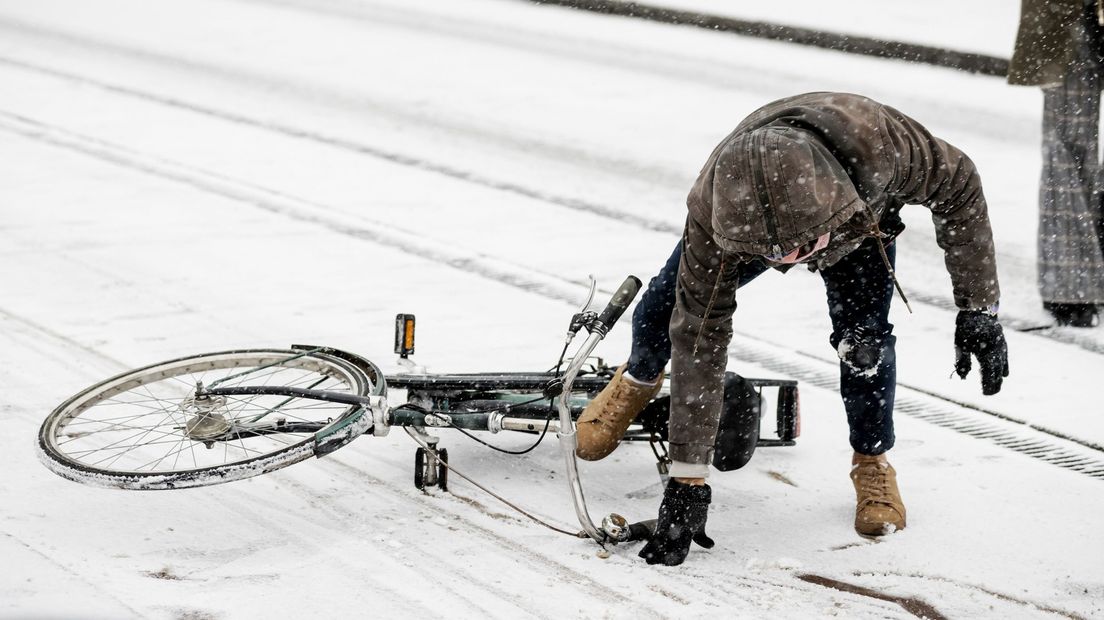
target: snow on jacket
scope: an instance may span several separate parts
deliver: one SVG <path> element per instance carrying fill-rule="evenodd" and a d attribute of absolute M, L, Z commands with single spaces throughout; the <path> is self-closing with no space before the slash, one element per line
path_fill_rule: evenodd
<path fill-rule="evenodd" d="M 992 234 L 980 178 L 972 161 L 957 148 L 931 135 L 922 125 L 894 109 L 856 94 L 819 92 L 794 96 L 767 105 L 748 116 L 711 154 L 688 196 L 688 221 L 671 325 L 672 351 L 671 452 L 674 461 L 702 465 L 709 463 L 720 407 L 739 266 L 757 256 L 785 254 L 830 232 L 829 246 L 812 259 L 817 268 L 827 268 L 858 247 L 867 237 L 880 236 L 887 243 L 904 229 L 898 214 L 904 204 L 923 204 L 931 210 L 938 244 L 943 249 L 957 307 L 964 309 L 982 309 L 998 302 L 999 294 Z"/>
<path fill-rule="evenodd" d="M 992 235 L 980 178 L 972 161 L 962 151 L 931 135 L 922 125 L 894 109 L 859 95 L 821 92 L 804 94 L 770 103 L 747 117 L 711 154 L 688 196 L 689 215 L 712 231 L 716 242 L 727 251 L 745 256 L 786 253 L 832 231 L 832 242 L 816 263 L 821 268 L 832 265 L 878 229 L 892 237 L 903 229 L 897 214 L 904 204 L 923 204 L 931 209 L 938 244 L 944 251 L 956 303 L 962 309 L 985 308 L 999 299 Z"/>

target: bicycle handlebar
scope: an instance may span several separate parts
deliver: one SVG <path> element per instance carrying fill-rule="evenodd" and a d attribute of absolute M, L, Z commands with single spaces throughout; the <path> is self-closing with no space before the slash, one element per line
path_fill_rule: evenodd
<path fill-rule="evenodd" d="M 578 470 L 575 453 L 577 445 L 575 428 L 568 405 L 567 396 L 570 392 L 572 384 L 586 359 L 632 302 L 641 288 L 641 281 L 630 274 L 616 291 L 603 311 L 589 326 L 590 334 L 582 346 L 578 349 L 563 376 L 563 391 L 555 400 L 559 411 L 560 425 L 558 435 L 567 470 L 567 477 L 577 517 L 585 533 L 600 544 L 622 540 L 622 536 L 632 536 L 634 540 L 650 537 L 647 528 L 637 524 L 630 527 L 621 516 L 611 515 L 607 520 L 617 517 L 609 529 L 604 526 L 601 530 L 595 525 L 588 513 Z"/>
<path fill-rule="evenodd" d="M 629 275 L 612 297 L 597 319 L 597 323 L 603 330 L 603 334 L 608 332 L 618 320 L 637 295 L 641 287 L 641 281 L 634 276 Z"/>

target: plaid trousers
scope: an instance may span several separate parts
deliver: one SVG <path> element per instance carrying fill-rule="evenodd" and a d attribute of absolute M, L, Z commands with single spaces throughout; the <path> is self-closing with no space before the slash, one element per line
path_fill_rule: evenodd
<path fill-rule="evenodd" d="M 1042 301 L 1051 303 L 1104 304 L 1104 172 L 1098 151 L 1102 74 L 1104 67 L 1097 50 L 1099 30 L 1087 20 L 1095 20 L 1095 11 L 1086 8 L 1085 21 L 1076 25 L 1077 55 L 1063 84 L 1044 89 L 1043 138 L 1043 164 L 1040 188 L 1038 241 L 1038 282 Z"/>

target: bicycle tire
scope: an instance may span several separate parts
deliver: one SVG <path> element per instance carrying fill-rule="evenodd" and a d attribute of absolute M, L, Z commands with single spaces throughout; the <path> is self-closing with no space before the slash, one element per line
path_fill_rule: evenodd
<path fill-rule="evenodd" d="M 426 450 L 419 446 L 415 451 L 414 478 L 414 485 L 416 489 L 424 491 L 426 486 L 424 481 L 425 475 Z"/>
<path fill-rule="evenodd" d="M 447 466 L 448 460 L 448 450 L 445 448 L 441 448 L 438 452 L 438 470 L 437 487 L 443 492 L 448 492 L 448 474 L 449 470 Z"/>
<path fill-rule="evenodd" d="M 197 354 L 130 370 L 91 386 L 63 402 L 43 421 L 38 438 L 38 456 L 50 470 L 69 480 L 101 487 L 140 490 L 188 488 L 223 483 L 263 474 L 321 454 L 318 438 L 341 433 L 363 432 L 372 419 L 360 406 L 269 395 L 230 396 L 201 406 L 194 397 L 196 381 L 245 385 L 278 383 L 351 393 L 360 396 L 380 393 L 387 388 L 381 377 L 370 377 L 360 366 L 337 356 L 314 350 L 252 349 Z M 244 433 L 247 428 L 274 413 L 278 419 L 265 419 L 265 434 Z"/>

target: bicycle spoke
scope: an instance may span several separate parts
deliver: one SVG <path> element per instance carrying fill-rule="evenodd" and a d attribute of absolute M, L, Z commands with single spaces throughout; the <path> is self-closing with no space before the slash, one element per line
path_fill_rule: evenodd
<path fill-rule="evenodd" d="M 135 401 L 124 401 L 113 399 L 107 399 L 97 402 L 95 406 L 133 406 L 141 408 L 156 409 L 164 409 L 166 406 L 157 407 L 146 403 L 162 403 L 171 402 L 164 398 L 159 398 L 155 399 L 146 399 Z"/>
<path fill-rule="evenodd" d="M 187 381 L 183 379 L 178 376 L 171 376 L 169 378 L 189 388 L 189 390 L 194 392 L 197 386 L 196 382 Z"/>
<path fill-rule="evenodd" d="M 195 444 L 182 432 L 181 437 L 169 451 L 149 467 L 152 470 L 165 459 L 174 454 L 174 467 L 179 458 L 179 455 L 186 445 L 187 444 Z M 136 468 L 136 470 L 141 470 L 145 465 Z M 174 453 L 174 447 L 176 448 Z"/>
<path fill-rule="evenodd" d="M 287 417 L 299 421 L 315 421 L 315 419 L 288 413 L 291 411 L 310 408 L 306 406 L 278 410 L 261 405 L 252 403 L 251 400 L 230 396 L 228 399 L 243 405 L 253 405 L 249 408 L 242 408 L 234 409 L 235 413 L 245 413 L 252 410 L 264 411 L 265 415 L 278 413 L 283 414 Z M 327 403 L 328 406 L 311 408 L 312 411 L 323 411 L 331 409 L 336 410 L 345 410 L 349 405 L 343 405 L 335 406 L 335 404 Z M 236 415 L 233 419 L 237 420 L 244 416 L 239 417 Z M 255 420 L 245 420 L 250 423 Z"/>
<path fill-rule="evenodd" d="M 162 436 L 176 436 L 176 431 L 166 431 L 158 430 L 157 426 L 145 428 L 139 428 L 137 432 L 117 440 L 105 446 L 99 446 L 98 450 L 110 449 L 121 444 L 132 445 L 126 442 L 132 439 L 142 436 L 148 436 L 149 433 L 157 431 Z"/>
<path fill-rule="evenodd" d="M 156 426 L 146 431 L 137 440 L 141 441 L 156 429 Z M 110 467 L 127 452 L 123 452 L 116 456 L 107 466 Z M 168 412 L 167 414 L 157 426 L 159 426 L 166 420 L 170 419 L 172 416 L 172 412 Z M 136 441 L 131 449 L 135 449 L 140 446 Z M 101 464 L 98 461 L 96 465 Z"/>
<path fill-rule="evenodd" d="M 108 432 L 124 430 L 130 430 L 145 431 L 155 427 L 132 426 L 116 424 L 107 429 L 84 432 L 77 435 L 67 437 L 64 441 L 59 441 L 57 445 L 62 446 L 77 441 L 88 440 L 91 436 Z M 169 434 L 176 434 L 174 433 L 166 433 Z"/>
<path fill-rule="evenodd" d="M 128 445 L 122 445 L 120 446 L 108 446 L 96 448 L 92 448 L 85 450 L 76 450 L 68 453 L 72 455 L 90 455 L 98 452 L 133 449 L 134 446 Z M 148 446 L 172 444 L 180 442 L 175 436 L 170 440 L 152 440 L 141 445 Z"/>
<path fill-rule="evenodd" d="M 182 442 L 175 442 L 166 454 L 155 460 L 135 467 L 135 471 L 140 471 L 150 465 L 151 470 L 158 464 L 170 456 L 181 453 L 190 447 Z M 187 442 L 191 444 L 195 442 Z"/>
<path fill-rule="evenodd" d="M 168 412 L 167 408 L 159 410 L 128 416 L 124 416 L 109 418 L 99 418 L 83 420 L 77 419 L 69 421 L 65 426 L 66 428 L 91 424 L 114 423 L 118 421 L 129 422 L 146 417 L 155 416 L 160 413 Z"/>
<path fill-rule="evenodd" d="M 171 470 L 175 470 L 176 469 L 179 462 L 180 455 L 180 451 L 178 451 L 174 456 L 173 463 L 171 469 Z M 226 462 L 226 459 L 224 455 L 224 462 Z"/>
<path fill-rule="evenodd" d="M 112 464 L 124 455 L 137 449 L 150 445 L 155 445 L 159 443 L 156 439 L 144 442 L 140 444 L 136 443 L 123 443 L 127 439 L 122 439 L 111 444 L 88 451 L 89 455 L 112 450 L 117 450 L 118 452 L 110 454 L 102 459 L 91 464 L 95 466 L 104 463 L 105 461 L 112 460 Z M 161 437 L 173 437 L 175 442 L 175 434 L 166 433 L 162 433 Z M 149 435 L 148 431 L 142 435 L 143 438 Z M 79 452 L 74 452 L 71 454 L 76 454 Z"/>

